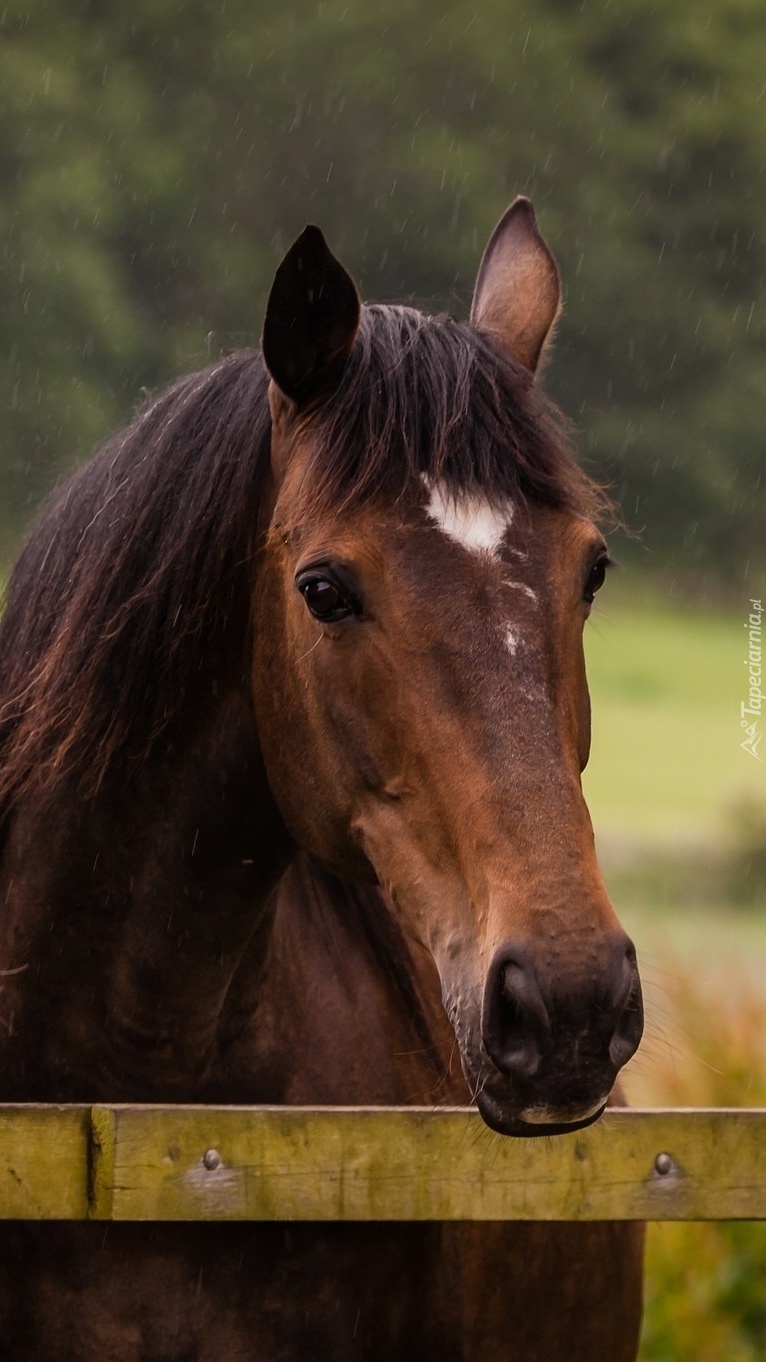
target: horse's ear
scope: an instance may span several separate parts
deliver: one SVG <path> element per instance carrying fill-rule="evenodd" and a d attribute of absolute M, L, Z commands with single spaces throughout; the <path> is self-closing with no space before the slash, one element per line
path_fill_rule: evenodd
<path fill-rule="evenodd" d="M 291 247 L 276 273 L 266 309 L 262 345 L 266 365 L 279 390 L 301 406 L 329 393 L 338 382 L 354 341 L 359 322 L 360 302 L 353 280 L 328 249 L 321 231 L 316 226 L 307 226 Z"/>
<path fill-rule="evenodd" d="M 533 372 L 537 368 L 544 345 L 551 332 L 559 310 L 561 294 L 559 271 L 553 256 L 538 230 L 534 210 L 528 198 L 519 195 L 507 209 L 494 230 L 483 255 L 477 278 L 471 312 L 471 321 L 478 327 L 492 332 L 520 363 Z"/>

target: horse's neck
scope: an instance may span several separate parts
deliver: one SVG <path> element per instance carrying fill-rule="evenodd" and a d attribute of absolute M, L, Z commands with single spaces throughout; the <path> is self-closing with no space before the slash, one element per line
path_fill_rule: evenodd
<path fill-rule="evenodd" d="M 0 896 L 6 902 L 0 926 L 0 1098 L 23 1100 L 203 1100 L 311 1103 L 420 1103 L 465 1101 L 466 1093 L 432 962 L 407 946 L 378 890 L 339 881 L 302 856 L 285 870 L 295 854 L 267 788 L 252 713 L 241 705 L 224 709 L 188 748 L 145 770 L 138 789 L 115 789 L 91 806 L 23 807 L 11 826 Z"/>
<path fill-rule="evenodd" d="M 439 983 L 432 961 L 407 944 L 378 889 L 342 882 L 302 855 L 290 867 L 274 893 L 275 915 L 266 976 L 256 990 L 246 963 L 233 994 L 237 1001 L 230 1014 L 231 1042 L 221 1071 L 222 1091 L 231 1100 L 297 1104 L 404 1104 L 461 1103 L 469 1099 L 454 1048 L 454 1037 L 442 1007 Z"/>
<path fill-rule="evenodd" d="M 16 1097 L 194 1100 L 200 1096 L 216 1062 L 217 1041 L 230 983 L 246 950 L 256 973 L 269 945 L 271 891 L 293 852 L 271 799 L 259 755 L 254 720 L 244 705 L 231 703 L 190 746 L 145 769 L 138 789 L 114 790 L 91 805 L 45 812 L 29 807 L 19 810 L 9 839 L 0 967 L 24 972 L 5 976 L 5 1055 L 0 1069 Z"/>

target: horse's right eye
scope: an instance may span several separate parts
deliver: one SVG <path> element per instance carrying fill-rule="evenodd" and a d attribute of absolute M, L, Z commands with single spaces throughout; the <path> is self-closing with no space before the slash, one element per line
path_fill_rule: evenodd
<path fill-rule="evenodd" d="M 332 623 L 348 618 L 355 613 L 353 604 L 349 602 L 337 585 L 328 578 L 320 576 L 309 576 L 298 582 L 298 587 L 311 614 L 318 621 L 324 623 Z"/>

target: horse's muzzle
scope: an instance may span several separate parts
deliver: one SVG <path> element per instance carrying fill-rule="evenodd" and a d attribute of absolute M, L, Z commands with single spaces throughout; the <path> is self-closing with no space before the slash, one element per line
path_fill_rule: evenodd
<path fill-rule="evenodd" d="M 488 1062 L 478 1104 L 487 1123 L 503 1133 L 529 1135 L 558 1133 L 587 1126 L 600 1115 L 620 1069 L 636 1052 L 644 1029 L 641 987 L 633 944 L 621 932 L 608 950 L 607 963 L 588 970 L 586 979 L 550 977 L 534 963 L 524 945 L 508 942 L 496 951 L 486 979 L 482 1012 L 482 1043 Z"/>

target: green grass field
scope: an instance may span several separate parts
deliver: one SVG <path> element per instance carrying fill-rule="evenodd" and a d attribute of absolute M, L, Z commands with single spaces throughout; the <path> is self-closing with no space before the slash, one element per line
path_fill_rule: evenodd
<path fill-rule="evenodd" d="M 742 750 L 739 707 L 746 694 L 744 664 L 748 599 L 724 612 L 712 613 L 693 606 L 669 605 L 658 600 L 622 604 L 616 581 L 598 600 L 585 634 L 593 712 L 593 741 L 591 761 L 583 779 L 596 830 L 608 853 L 612 842 L 668 846 L 721 843 L 731 836 L 735 809 L 743 802 L 766 801 L 766 764 Z"/>

